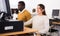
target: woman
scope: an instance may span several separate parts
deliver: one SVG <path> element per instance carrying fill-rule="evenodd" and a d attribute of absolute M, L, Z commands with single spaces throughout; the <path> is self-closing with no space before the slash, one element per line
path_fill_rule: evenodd
<path fill-rule="evenodd" d="M 45 6 L 42 4 L 38 4 L 37 9 L 37 15 L 33 17 L 33 18 L 23 24 L 27 25 L 25 24 L 31 24 L 32 22 L 32 27 L 33 29 L 37 29 L 39 31 L 36 33 L 43 34 L 44 34 L 48 32 L 49 28 L 49 20 L 47 16 L 46 15 L 45 10 Z"/>

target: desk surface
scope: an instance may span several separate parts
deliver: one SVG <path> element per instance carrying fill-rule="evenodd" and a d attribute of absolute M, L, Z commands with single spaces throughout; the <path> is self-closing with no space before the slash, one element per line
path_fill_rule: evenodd
<path fill-rule="evenodd" d="M 60 25 L 60 22 L 52 22 L 52 24 L 55 24 Z"/>
<path fill-rule="evenodd" d="M 37 32 L 37 30 L 25 27 L 24 26 L 24 31 L 16 32 L 7 33 L 1 34 L 0 35 L 5 35 L 3 36 L 8 35 L 13 35 L 22 34 L 34 32 Z"/>
<path fill-rule="evenodd" d="M 50 23 L 56 25 L 60 25 L 60 21 L 59 20 L 51 19 L 50 18 Z"/>

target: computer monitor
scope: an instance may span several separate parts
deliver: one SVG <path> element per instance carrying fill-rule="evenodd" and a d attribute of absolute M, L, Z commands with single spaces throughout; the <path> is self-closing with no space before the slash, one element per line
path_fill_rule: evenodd
<path fill-rule="evenodd" d="M 10 7 L 9 0 L 0 0 L 0 14 L 2 12 L 7 14 L 7 16 L 11 16 L 11 12 Z"/>
<path fill-rule="evenodd" d="M 0 19 L 3 19 L 4 21 L 5 17 L 7 17 L 11 16 L 11 12 L 10 7 L 9 0 L 0 0 Z M 3 13 L 3 14 L 2 15 L 2 13 Z"/>
<path fill-rule="evenodd" d="M 52 12 L 52 18 L 55 18 L 60 19 L 60 10 L 58 9 L 53 9 Z"/>

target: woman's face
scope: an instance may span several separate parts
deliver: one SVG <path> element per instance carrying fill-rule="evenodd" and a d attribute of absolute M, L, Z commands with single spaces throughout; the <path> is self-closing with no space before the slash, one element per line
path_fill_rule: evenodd
<path fill-rule="evenodd" d="M 40 6 L 37 6 L 37 13 L 40 14 L 44 11 L 43 10 Z"/>

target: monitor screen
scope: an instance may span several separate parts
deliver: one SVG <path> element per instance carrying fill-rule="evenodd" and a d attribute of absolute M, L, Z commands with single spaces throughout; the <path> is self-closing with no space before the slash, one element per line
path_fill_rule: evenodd
<path fill-rule="evenodd" d="M 59 16 L 59 9 L 53 9 L 52 12 L 52 17 L 54 18 L 58 18 Z"/>
<path fill-rule="evenodd" d="M 0 13 L 3 12 L 7 14 L 7 16 L 11 16 L 10 6 L 9 1 L 10 0 L 0 0 Z"/>
<path fill-rule="evenodd" d="M 53 10 L 53 14 L 51 15 L 55 16 L 59 16 L 59 10 Z"/>

